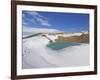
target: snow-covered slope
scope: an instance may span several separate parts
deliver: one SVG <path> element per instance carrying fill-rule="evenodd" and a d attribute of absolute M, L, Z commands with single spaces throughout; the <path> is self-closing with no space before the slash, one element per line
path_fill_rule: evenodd
<path fill-rule="evenodd" d="M 27 39 L 23 39 L 23 68 L 35 68 L 50 67 L 66 67 L 81 66 L 85 66 L 89 65 L 89 44 L 84 44 L 76 46 L 65 48 L 61 50 L 55 51 L 56 50 L 52 50 L 45 46 L 49 43 L 48 39 L 47 39 L 44 37 L 40 36 L 36 36 L 36 37 L 29 38 Z M 54 38 L 55 37 L 49 36 L 50 38 Z"/>

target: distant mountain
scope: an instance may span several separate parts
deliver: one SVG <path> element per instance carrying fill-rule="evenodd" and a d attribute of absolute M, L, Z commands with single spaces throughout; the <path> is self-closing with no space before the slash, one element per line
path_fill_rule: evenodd
<path fill-rule="evenodd" d="M 63 31 L 61 31 L 56 29 L 44 28 L 35 28 L 27 27 L 23 27 L 23 32 L 27 32 L 38 33 L 58 33 Z"/>
<path fill-rule="evenodd" d="M 87 34 L 90 32 L 88 31 L 81 31 L 82 33 Z"/>
<path fill-rule="evenodd" d="M 23 36 L 26 35 L 28 35 L 40 33 L 61 33 L 62 31 L 56 29 L 46 28 L 37 28 L 27 27 L 23 27 Z"/>

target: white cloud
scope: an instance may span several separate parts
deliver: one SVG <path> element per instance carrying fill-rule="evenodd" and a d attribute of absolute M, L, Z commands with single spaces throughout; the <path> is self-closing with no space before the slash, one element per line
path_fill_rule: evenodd
<path fill-rule="evenodd" d="M 32 16 L 32 19 L 27 20 L 30 22 L 34 21 L 32 22 L 36 22 L 35 21 L 46 27 L 51 26 L 51 25 L 45 17 L 41 15 L 37 12 L 26 12 L 26 13 Z M 24 14 L 23 16 L 25 16 Z"/>
<path fill-rule="evenodd" d="M 52 25 L 46 22 L 42 22 L 41 24 L 46 26 L 50 26 Z"/>
<path fill-rule="evenodd" d="M 26 12 L 26 13 L 32 15 L 39 16 L 41 15 L 37 12 Z"/>
<path fill-rule="evenodd" d="M 41 23 L 41 25 L 47 26 L 51 26 L 47 20 L 40 17 L 36 17 L 38 16 L 35 17 L 37 21 Z"/>

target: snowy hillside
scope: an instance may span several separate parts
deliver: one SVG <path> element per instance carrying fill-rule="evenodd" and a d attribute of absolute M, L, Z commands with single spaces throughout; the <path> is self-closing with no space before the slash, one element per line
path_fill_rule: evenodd
<path fill-rule="evenodd" d="M 83 44 L 76 46 L 68 47 L 57 51 L 55 50 L 49 49 L 51 48 L 46 47 L 47 44 L 49 44 L 49 40 L 44 37 L 43 37 L 39 35 L 40 36 L 31 37 L 33 38 L 23 39 L 23 68 L 35 68 L 50 67 L 68 67 L 81 66 L 85 66 L 89 65 L 89 44 Z M 58 36 L 49 35 L 49 38 L 54 39 Z M 68 34 L 68 36 L 70 36 L 73 34 Z M 55 30 L 50 30 L 51 32 Z M 41 31 L 43 30 L 38 30 Z M 60 31 L 55 31 L 58 32 Z M 33 33 L 33 30 L 32 31 Z M 67 37 L 67 34 L 66 35 Z"/>

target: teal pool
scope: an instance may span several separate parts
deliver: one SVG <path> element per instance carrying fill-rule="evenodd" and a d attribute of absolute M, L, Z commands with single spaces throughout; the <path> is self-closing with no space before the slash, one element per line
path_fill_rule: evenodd
<path fill-rule="evenodd" d="M 47 45 L 46 46 L 51 49 L 55 50 L 59 50 L 65 48 L 73 46 L 81 45 L 81 43 L 71 42 L 53 42 L 55 43 L 50 43 Z"/>

